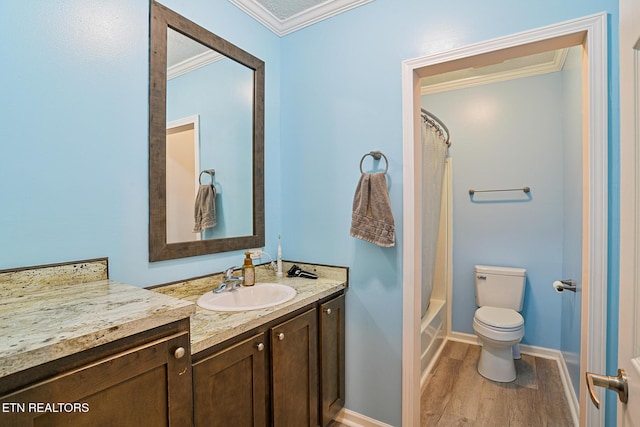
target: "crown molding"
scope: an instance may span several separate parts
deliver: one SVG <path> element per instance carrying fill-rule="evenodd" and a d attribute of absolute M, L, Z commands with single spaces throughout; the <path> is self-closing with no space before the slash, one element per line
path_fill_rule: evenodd
<path fill-rule="evenodd" d="M 177 77 L 225 58 L 225 56 L 213 50 L 209 50 L 207 51 L 187 59 L 167 68 L 167 79 L 169 80 Z"/>
<path fill-rule="evenodd" d="M 280 19 L 276 17 L 268 10 L 255 0 L 228 0 L 232 3 L 255 19 L 277 35 L 281 37 L 310 25 L 373 1 L 374 0 L 330 0 L 293 15 L 285 19 Z"/>
<path fill-rule="evenodd" d="M 487 84 L 534 76 L 548 73 L 561 71 L 564 66 L 565 61 L 568 54 L 568 48 L 557 50 L 552 60 L 547 62 L 518 68 L 516 69 L 492 73 L 485 75 L 454 80 L 447 82 L 439 83 L 421 87 L 421 95 L 432 94 L 451 90 L 462 89 Z"/>

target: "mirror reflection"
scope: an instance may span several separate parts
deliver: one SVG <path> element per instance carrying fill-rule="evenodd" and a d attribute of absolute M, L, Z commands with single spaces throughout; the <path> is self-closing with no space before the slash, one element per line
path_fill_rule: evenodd
<path fill-rule="evenodd" d="M 167 243 L 240 236 L 252 234 L 253 165 L 252 161 L 253 103 L 253 70 L 170 28 L 167 33 L 167 140 L 166 177 Z"/>
<path fill-rule="evenodd" d="M 151 5 L 149 122 L 149 260 L 157 261 L 264 246 L 264 64 L 261 60 L 153 0 Z"/>

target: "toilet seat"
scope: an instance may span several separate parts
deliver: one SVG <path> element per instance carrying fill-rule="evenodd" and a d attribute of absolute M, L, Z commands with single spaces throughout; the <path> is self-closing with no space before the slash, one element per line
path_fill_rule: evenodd
<path fill-rule="evenodd" d="M 524 320 L 520 314 L 514 310 L 508 309 L 484 306 L 478 309 L 474 315 L 473 328 L 478 335 L 499 342 L 513 342 L 514 346 L 524 335 Z"/>
<path fill-rule="evenodd" d="M 524 323 L 524 319 L 519 313 L 512 309 L 501 308 L 486 306 L 484 306 L 475 311 L 475 320 L 487 327 L 498 330 L 509 331 L 513 331 L 521 328 Z"/>

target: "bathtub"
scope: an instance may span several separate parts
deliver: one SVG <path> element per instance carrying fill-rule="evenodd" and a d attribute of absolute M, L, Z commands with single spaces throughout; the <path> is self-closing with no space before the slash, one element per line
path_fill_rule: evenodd
<path fill-rule="evenodd" d="M 423 386 L 427 377 L 438 357 L 444 345 L 446 336 L 446 301 L 432 298 L 426 313 L 421 320 L 421 376 L 420 385 Z"/>

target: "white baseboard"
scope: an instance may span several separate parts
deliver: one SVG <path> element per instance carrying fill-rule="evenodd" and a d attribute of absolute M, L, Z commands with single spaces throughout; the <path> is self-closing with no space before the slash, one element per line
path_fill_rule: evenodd
<path fill-rule="evenodd" d="M 454 341 L 464 342 L 465 343 L 475 345 L 481 345 L 481 344 L 476 335 L 457 332 L 452 332 L 447 336 L 447 340 Z"/>
<path fill-rule="evenodd" d="M 561 356 L 557 360 L 559 370 L 565 393 L 566 398 L 569 403 L 569 408 L 571 411 L 572 418 L 575 426 L 579 426 L 579 400 L 571 383 L 571 380 L 567 365 L 562 352 L 559 352 Z"/>
<path fill-rule="evenodd" d="M 368 417 L 353 411 L 346 409 L 342 409 L 334 419 L 340 423 L 350 427 L 393 427 L 393 426 L 377 420 Z"/>
<path fill-rule="evenodd" d="M 571 384 L 569 372 L 562 352 L 558 350 L 522 344 L 520 344 L 520 349 L 521 353 L 531 355 L 537 357 L 555 360 L 557 362 L 560 376 L 563 386 L 564 393 L 567 400 L 573 421 L 575 426 L 579 426 L 579 401 Z M 457 332 L 453 332 L 446 338 L 449 340 L 462 342 L 477 345 L 482 345 L 476 335 Z"/>

